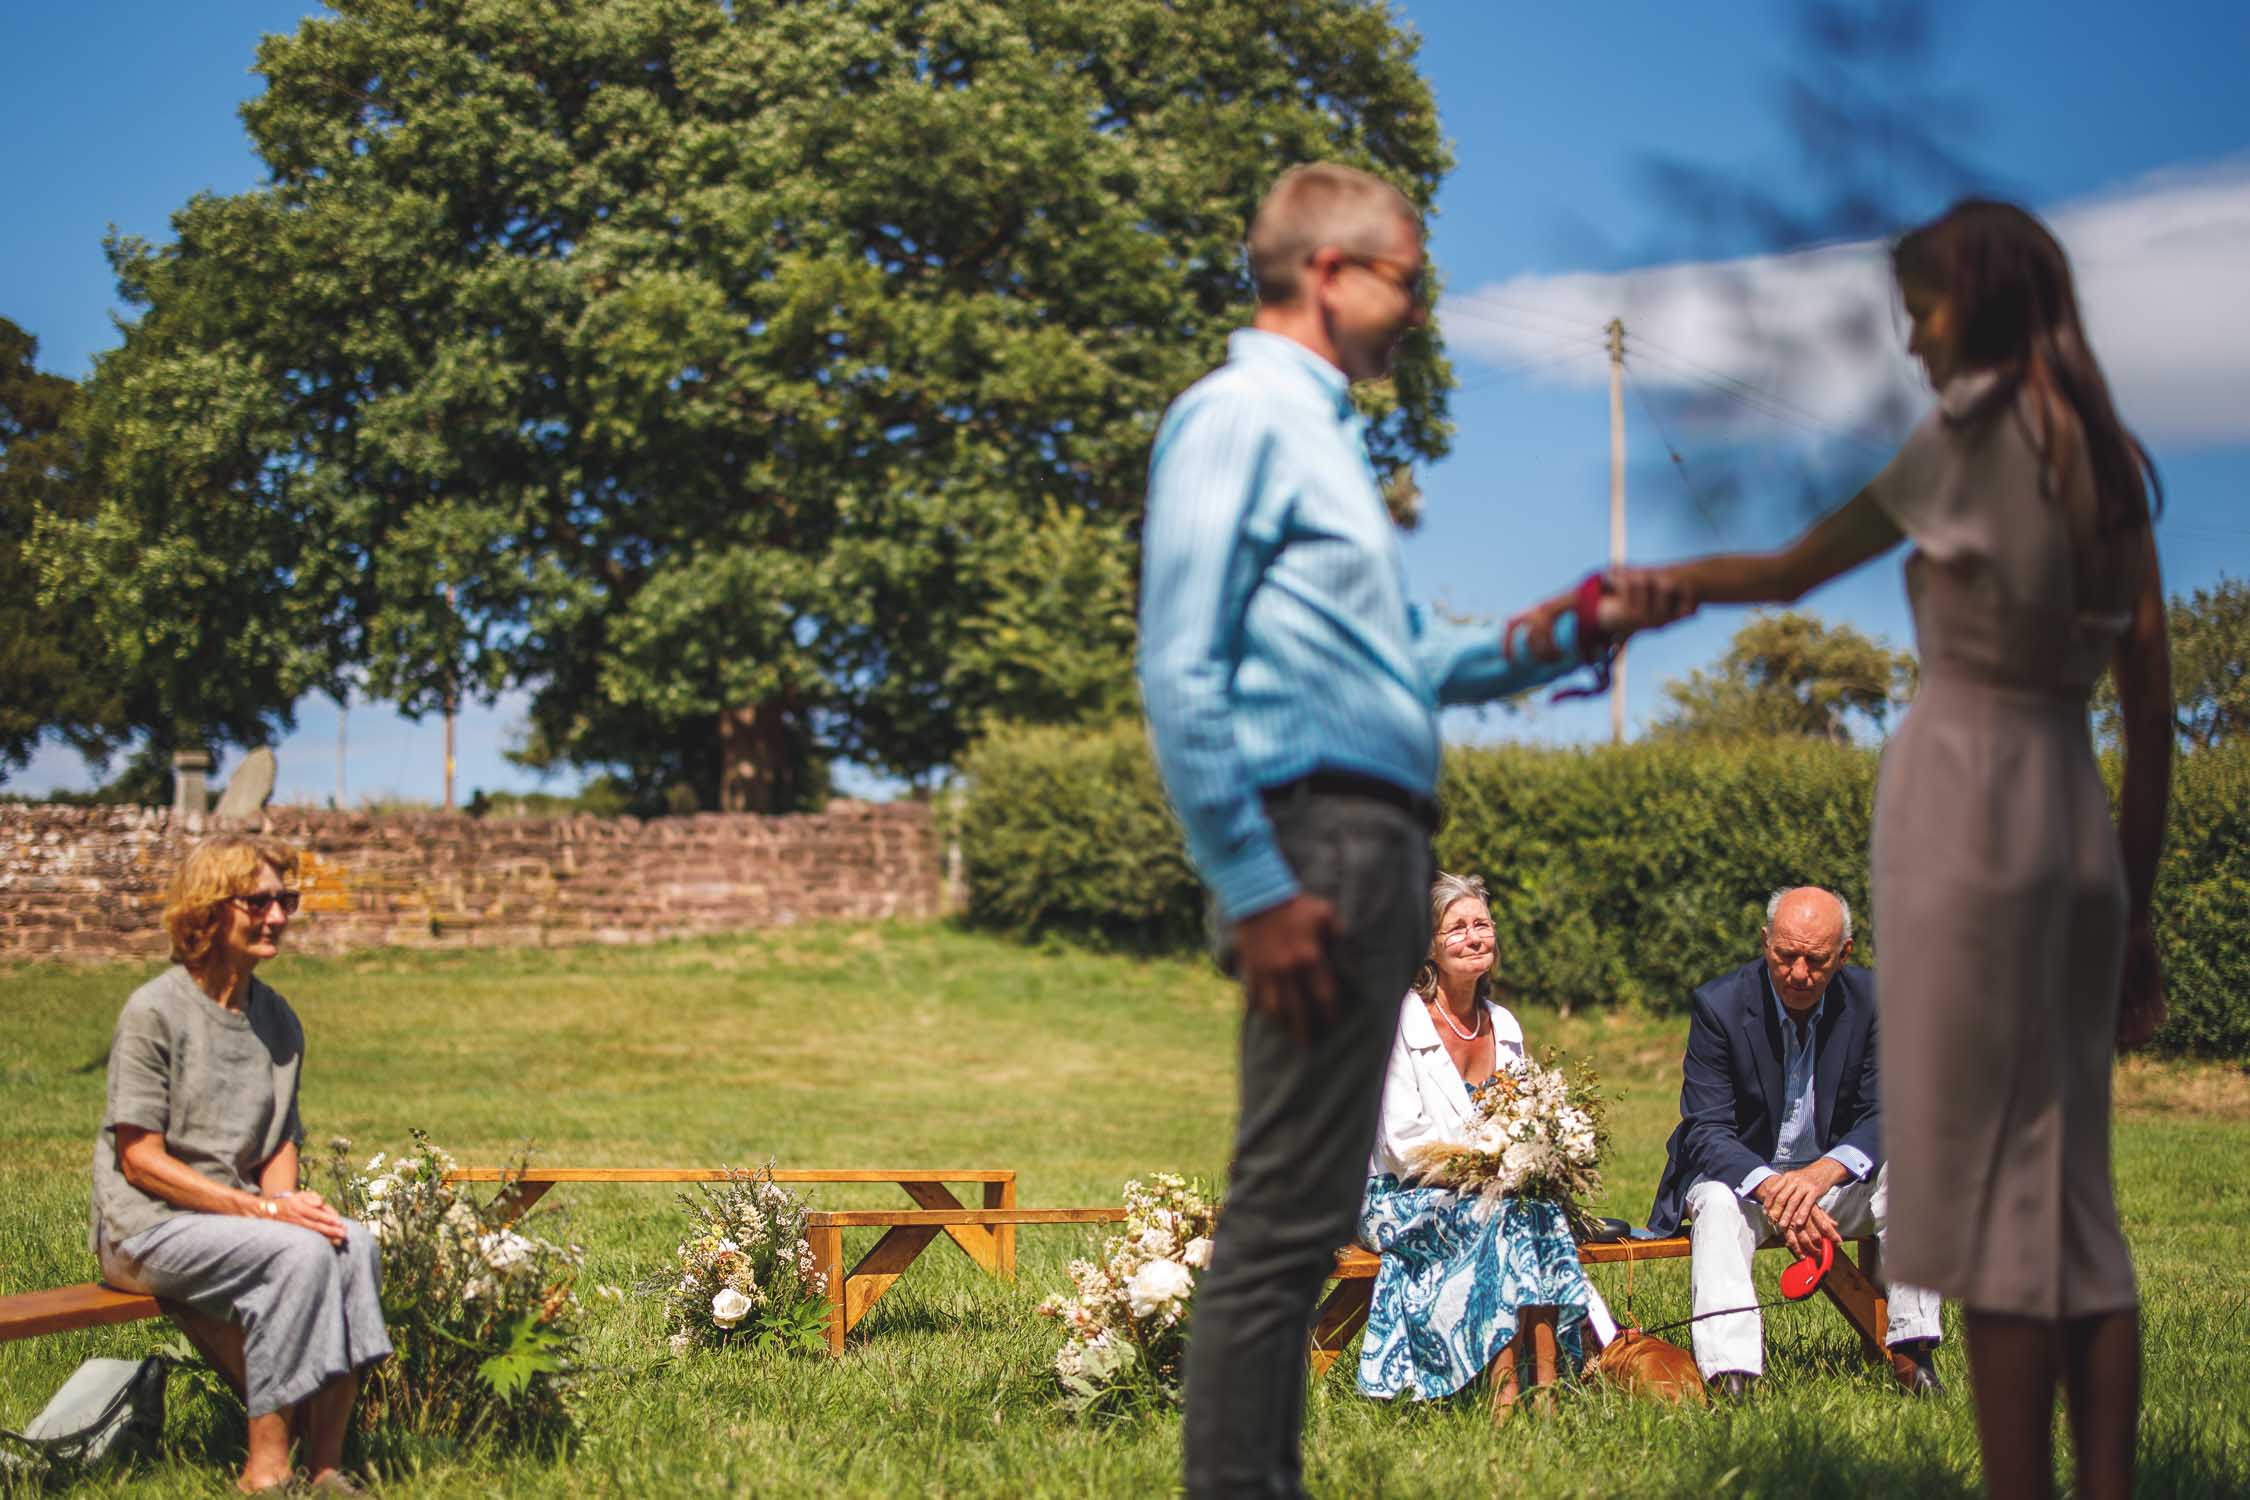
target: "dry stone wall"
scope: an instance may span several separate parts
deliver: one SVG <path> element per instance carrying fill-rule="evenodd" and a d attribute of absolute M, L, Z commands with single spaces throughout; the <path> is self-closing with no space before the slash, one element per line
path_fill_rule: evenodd
<path fill-rule="evenodd" d="M 944 902 L 944 854 L 926 805 L 836 802 L 822 813 L 800 815 L 706 814 L 649 820 L 592 817 L 503 819 L 439 813 L 379 815 L 272 807 L 253 820 L 180 818 L 168 810 L 0 804 L 0 960 L 161 958 L 163 886 L 188 847 L 207 834 L 229 830 L 267 832 L 300 850 L 305 900 L 290 937 L 296 951 L 332 953 L 387 946 L 446 948 L 643 942 L 701 933 L 782 926 L 804 921 L 937 916 Z"/>

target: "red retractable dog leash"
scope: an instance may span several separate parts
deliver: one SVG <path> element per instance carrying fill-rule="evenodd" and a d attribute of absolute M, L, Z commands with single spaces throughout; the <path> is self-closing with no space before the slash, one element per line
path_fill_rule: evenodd
<path fill-rule="evenodd" d="M 1780 1281 L 1783 1299 L 1730 1308 L 1712 1310 L 1639 1332 L 1652 1336 L 1683 1327 L 1706 1318 L 1746 1313 L 1804 1300 L 1819 1289 L 1834 1263 L 1836 1241 L 1823 1237 L 1818 1253 L 1800 1257 L 1783 1271 Z"/>

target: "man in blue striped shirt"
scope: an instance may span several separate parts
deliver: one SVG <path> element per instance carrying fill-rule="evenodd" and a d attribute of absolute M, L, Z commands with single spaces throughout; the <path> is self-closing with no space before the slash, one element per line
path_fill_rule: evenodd
<path fill-rule="evenodd" d="M 1402 558 L 1349 394 L 1350 382 L 1385 376 L 1400 339 L 1425 317 L 1423 233 L 1409 200 L 1377 177 L 1325 163 L 1286 172 L 1259 207 L 1246 246 L 1259 301 L 1252 327 L 1232 335 L 1227 364 L 1186 391 L 1167 412 L 1154 445 L 1144 532 L 1139 675 L 1158 763 L 1197 868 L 1211 889 L 1220 953 L 1245 985 L 1239 1121 L 1225 1206 L 1187 1357 L 1186 1474 L 1189 1495 L 1297 1496 L 1307 1327 L 1332 1252 L 1352 1235 L 1400 998 L 1427 949 L 1440 703 L 1487 701 L 1546 682 L 1606 651 L 1607 633 L 1581 641 L 1576 594 L 1559 595 L 1505 628 L 1432 622 L 1407 603 Z M 1616 631 L 1672 617 L 1646 588 L 1629 598 L 1603 598 L 1595 624 Z"/>

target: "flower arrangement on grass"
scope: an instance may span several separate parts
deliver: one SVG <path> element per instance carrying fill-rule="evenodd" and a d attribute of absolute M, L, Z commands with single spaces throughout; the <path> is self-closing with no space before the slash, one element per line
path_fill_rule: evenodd
<path fill-rule="evenodd" d="M 484 1204 L 445 1180 L 457 1162 L 420 1131 L 413 1131 L 411 1150 L 393 1156 L 379 1153 L 355 1170 L 347 1159 L 352 1142 L 340 1137 L 330 1141 L 331 1200 L 342 1214 L 365 1224 L 381 1246 L 383 1311 L 395 1356 L 369 1371 L 354 1416 L 363 1436 L 389 1428 L 473 1440 L 488 1435 L 521 1440 L 556 1435 L 569 1422 L 566 1402 L 578 1340 L 579 1303 L 574 1288 L 584 1256 L 581 1248 L 532 1234 L 506 1190 Z"/>
<path fill-rule="evenodd" d="M 1039 1305 L 1039 1314 L 1062 1321 L 1067 1335 L 1053 1362 L 1069 1406 L 1082 1411 L 1119 1408 L 1149 1401 L 1177 1405 L 1181 1396 L 1181 1372 L 1196 1277 L 1209 1263 L 1217 1212 L 1202 1183 L 1162 1172 L 1124 1184 L 1124 1228 L 1105 1242 L 1100 1261 L 1074 1260 L 1069 1269 L 1076 1296 L 1051 1295 Z"/>
<path fill-rule="evenodd" d="M 1578 1228 L 1590 1218 L 1584 1203 L 1600 1192 L 1600 1164 L 1608 1148 L 1607 1105 L 1594 1070 L 1582 1061 L 1564 1069 L 1550 1050 L 1540 1061 L 1503 1060 L 1492 1078 L 1472 1091 L 1476 1116 L 1465 1140 L 1430 1142 L 1410 1149 L 1406 1159 L 1417 1181 L 1454 1189 L 1465 1195 L 1542 1199 L 1558 1204 Z"/>
<path fill-rule="evenodd" d="M 690 1219 L 688 1235 L 677 1247 L 678 1275 L 664 1295 L 671 1347 L 678 1350 L 739 1344 L 762 1350 L 813 1353 L 824 1351 L 827 1311 L 825 1279 L 816 1269 L 805 1229 L 806 1204 L 766 1174 L 730 1171 L 722 1183 L 700 1185 L 700 1196 L 680 1195 Z"/>

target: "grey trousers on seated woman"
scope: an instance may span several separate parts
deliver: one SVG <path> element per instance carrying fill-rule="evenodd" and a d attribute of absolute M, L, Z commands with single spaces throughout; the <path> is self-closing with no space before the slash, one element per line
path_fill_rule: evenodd
<path fill-rule="evenodd" d="M 383 1322 L 379 1297 L 380 1247 L 362 1224 L 347 1220 L 348 1238 L 341 1247 L 294 1225 L 200 1214 L 172 1217 L 116 1246 L 101 1242 L 98 1252 L 103 1279 L 113 1286 L 179 1302 L 209 1317 L 238 1325 L 243 1331 L 246 1409 L 253 1417 L 293 1406 L 334 1380 L 393 1352 Z"/>

